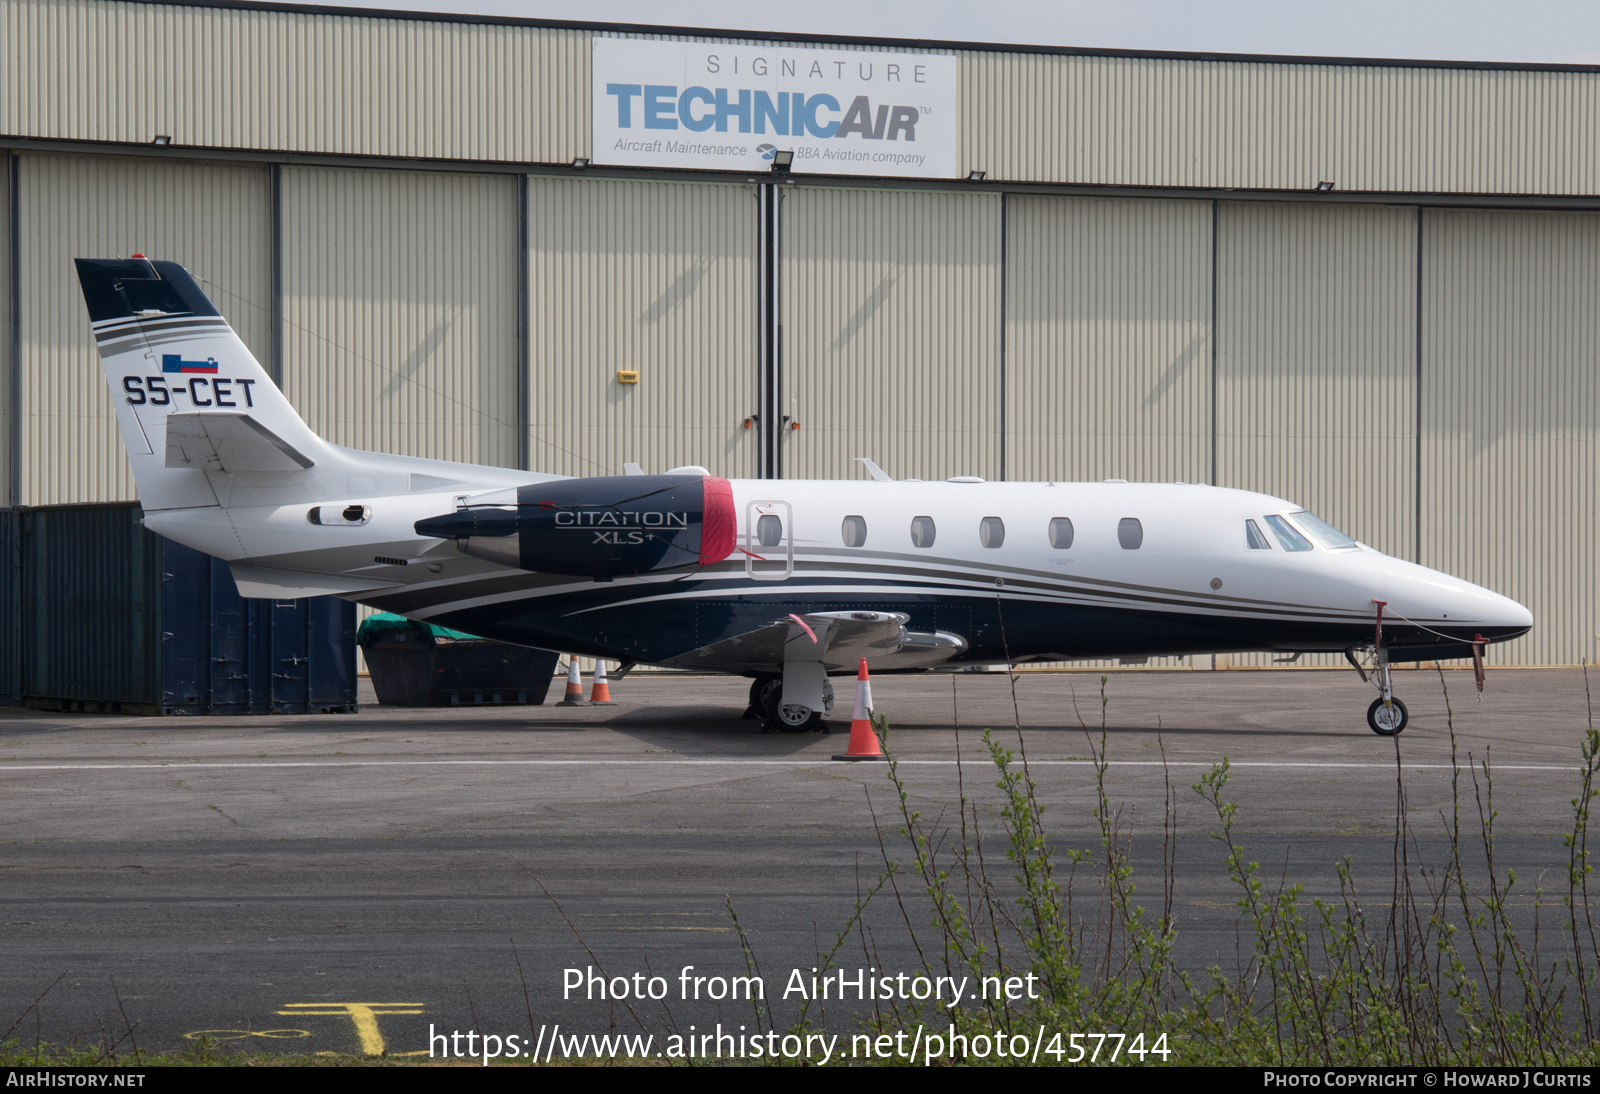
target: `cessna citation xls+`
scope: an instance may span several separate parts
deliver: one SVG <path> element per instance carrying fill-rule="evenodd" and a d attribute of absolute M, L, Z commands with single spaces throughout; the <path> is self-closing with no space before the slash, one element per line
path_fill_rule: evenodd
<path fill-rule="evenodd" d="M 1343 652 L 1358 670 L 1369 657 L 1379 694 L 1367 716 L 1373 730 L 1389 736 L 1405 728 L 1406 710 L 1390 691 L 1391 662 L 1474 656 L 1483 644 L 1518 637 L 1532 626 L 1528 610 L 1469 582 L 1377 553 L 1281 498 L 1197 484 L 893 482 L 867 460 L 871 481 L 726 480 L 689 466 L 658 475 L 574 478 L 352 450 L 325 442 L 309 428 L 182 266 L 134 258 L 76 262 L 148 528 L 227 561 L 244 597 L 336 596 L 486 637 L 605 659 L 739 674 L 753 678 L 751 701 L 782 729 L 816 726 L 830 705 L 829 674 L 852 673 L 862 657 L 878 672 L 949 670 L 963 665 L 1261 651 Z"/>

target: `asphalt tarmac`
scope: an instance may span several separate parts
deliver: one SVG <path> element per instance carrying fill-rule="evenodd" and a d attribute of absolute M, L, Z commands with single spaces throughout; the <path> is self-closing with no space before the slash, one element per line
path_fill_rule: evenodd
<path fill-rule="evenodd" d="M 760 975 L 780 1030 L 798 1018 L 813 968 L 846 932 L 832 964 L 892 976 L 944 970 L 887 765 L 834 763 L 848 720 L 833 735 L 769 735 L 741 717 L 747 683 L 718 677 L 631 677 L 612 686 L 617 706 L 394 710 L 367 701 L 359 715 L 168 719 L 0 711 L 0 1039 L 181 1049 L 203 1036 L 252 1051 L 428 1053 L 431 1035 L 560 1036 L 755 1030 L 762 1008 L 736 994 L 735 978 Z M 1450 816 L 1459 811 L 1469 869 L 1484 876 L 1480 813 L 1492 780 L 1496 868 L 1519 875 L 1508 902 L 1530 927 L 1539 886 L 1548 906 L 1564 895 L 1581 745 L 1590 714 L 1581 670 L 1492 671 L 1480 702 L 1468 672 L 1397 672 L 1412 722 L 1397 740 L 1368 732 L 1364 711 L 1375 693 L 1350 672 L 1266 671 L 1019 674 L 1014 695 L 1005 674 L 879 678 L 873 685 L 910 810 L 935 834 L 959 830 L 963 796 L 985 852 L 981 869 L 1009 912 L 1013 892 L 995 771 L 982 732 L 1027 762 L 1064 879 L 1068 847 L 1102 858 L 1095 755 L 1103 746 L 1112 823 L 1130 850 L 1140 900 L 1159 913 L 1169 875 L 1182 964 L 1235 969 L 1245 926 L 1217 839 L 1218 813 L 1192 787 L 1226 756 L 1236 839 L 1270 885 L 1302 883 L 1305 899 L 1340 895 L 1335 865 L 1348 855 L 1363 904 L 1386 915 L 1393 902 L 1399 800 L 1412 838 L 1404 852 L 1420 886 L 1447 863 Z M 846 1032 L 877 1004 L 852 998 L 811 1002 L 808 1019 Z M 652 999 L 596 999 L 591 972 L 618 979 Z M 880 882 L 888 860 L 903 864 L 853 927 L 857 899 Z M 1079 913 L 1095 918 L 1091 864 L 1074 881 Z M 853 689 L 839 680 L 842 716 Z"/>

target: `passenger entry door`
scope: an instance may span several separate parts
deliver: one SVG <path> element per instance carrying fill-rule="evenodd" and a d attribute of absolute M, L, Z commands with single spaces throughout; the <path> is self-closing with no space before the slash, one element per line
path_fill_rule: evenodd
<path fill-rule="evenodd" d="M 793 546 L 792 509 L 789 503 L 779 500 L 758 500 L 748 503 L 743 544 L 747 576 L 753 580 L 784 581 L 793 573 Z"/>

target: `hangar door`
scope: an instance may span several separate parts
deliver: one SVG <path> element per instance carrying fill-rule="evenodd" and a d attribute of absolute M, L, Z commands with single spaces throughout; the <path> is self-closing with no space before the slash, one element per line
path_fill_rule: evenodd
<path fill-rule="evenodd" d="M 517 185 L 513 177 L 381 170 L 355 171 L 295 167 L 282 171 L 284 391 L 313 428 L 330 441 L 352 447 L 446 460 L 514 467 L 517 454 L 516 392 Z"/>
<path fill-rule="evenodd" d="M 208 165 L 107 157 L 24 155 L 18 157 L 16 261 L 30 275 L 17 285 L 20 355 L 15 365 L 20 414 L 18 489 L 13 504 L 32 506 L 133 499 L 133 483 L 72 259 L 141 253 L 182 263 L 214 299 L 242 339 L 262 361 L 270 359 L 270 224 L 267 168 L 251 165 Z"/>
<path fill-rule="evenodd" d="M 1416 209 L 1403 207 L 1222 202 L 1218 217 L 1217 484 L 1261 492 L 1301 504 L 1357 539 L 1405 560 L 1415 558 L 1416 332 Z M 1272 664 L 1272 654 L 1232 656 L 1232 666 Z M 1304 657 L 1299 663 L 1341 668 L 1341 656 Z"/>
<path fill-rule="evenodd" d="M 782 425 L 781 473 L 784 478 L 860 478 L 863 473 L 853 457 L 872 457 L 894 478 L 1000 477 L 1000 312 L 1001 202 L 1000 196 L 784 187 L 780 209 L 780 399 L 790 420 Z"/>
<path fill-rule="evenodd" d="M 1600 511 L 1595 471 L 1600 455 L 1600 375 L 1594 365 L 1600 337 L 1600 215 L 1589 213 L 1424 209 L 1422 225 L 1422 434 L 1420 562 L 1509 595 L 1531 609 L 1536 623 L 1528 637 L 1489 648 L 1490 661 L 1505 664 L 1576 664 L 1594 659 L 1600 626 L 1596 592 Z"/>
<path fill-rule="evenodd" d="M 1209 474 L 1209 424 L 1211 331 L 1211 203 L 1015 195 L 1006 198 L 1006 473 L 1010 479 L 1088 481 L 1119 477 L 1134 481 L 1206 481 Z"/>
<path fill-rule="evenodd" d="M 755 430 L 743 427 L 756 408 L 755 266 L 757 208 L 753 186 L 535 177 L 527 181 L 529 351 L 528 406 L 530 466 L 535 470 L 583 476 L 622 474 L 623 462 L 637 462 L 648 474 L 697 463 L 717 475 L 747 477 L 755 474 Z"/>

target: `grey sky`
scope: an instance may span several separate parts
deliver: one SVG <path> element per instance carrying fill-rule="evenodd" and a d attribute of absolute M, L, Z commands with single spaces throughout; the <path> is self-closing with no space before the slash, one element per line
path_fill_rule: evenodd
<path fill-rule="evenodd" d="M 1320 3 L 1273 0 L 983 0 L 810 0 L 806 3 L 757 4 L 736 0 L 397 0 L 389 3 L 344 2 L 348 5 L 537 18 L 791 32 L 1162 50 L 1600 64 L 1600 3 L 1595 0 L 1342 0 Z"/>

